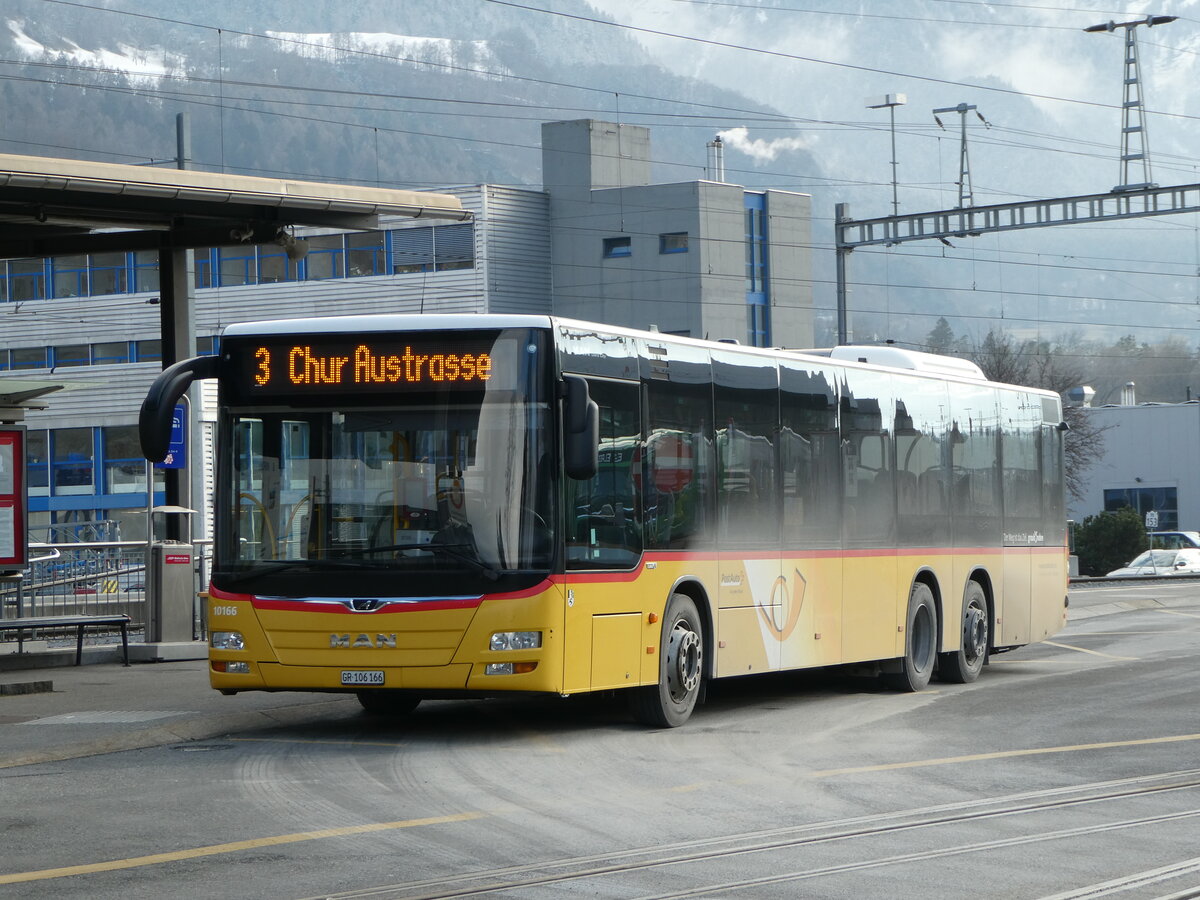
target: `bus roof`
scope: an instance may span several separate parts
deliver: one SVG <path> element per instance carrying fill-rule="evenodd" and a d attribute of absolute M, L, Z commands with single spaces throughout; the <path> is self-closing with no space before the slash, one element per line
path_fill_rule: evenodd
<path fill-rule="evenodd" d="M 819 349 L 760 348 L 644 330 L 546 315 L 471 313 L 423 313 L 419 314 L 379 314 L 296 318 L 230 324 L 223 332 L 224 336 L 336 333 L 358 333 L 394 331 L 564 327 L 574 329 L 602 329 L 606 332 L 644 339 L 730 349 L 768 355 L 809 356 L 848 364 L 890 368 L 933 377 L 946 377 L 987 382 L 986 374 L 972 361 L 889 346 L 871 345 L 849 345 Z"/>

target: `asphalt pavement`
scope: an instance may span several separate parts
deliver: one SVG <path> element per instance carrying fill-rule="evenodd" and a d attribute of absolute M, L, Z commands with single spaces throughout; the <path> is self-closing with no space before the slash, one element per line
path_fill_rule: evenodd
<path fill-rule="evenodd" d="M 114 660 L 114 653 L 85 654 L 85 665 L 75 667 L 73 647 L 69 653 L 49 651 L 6 656 L 0 666 L 0 769 L 64 760 L 117 751 L 199 741 L 281 725 L 355 716 L 361 711 L 356 700 L 348 695 L 293 692 L 276 693 L 250 692 L 227 697 L 209 687 L 206 659 L 136 662 L 127 667 Z M 1170 603 L 1150 595 L 1132 596 L 1112 581 L 1072 587 L 1071 614 L 1072 621 Z M 204 651 L 203 645 L 196 645 L 178 656 L 200 656 Z"/>

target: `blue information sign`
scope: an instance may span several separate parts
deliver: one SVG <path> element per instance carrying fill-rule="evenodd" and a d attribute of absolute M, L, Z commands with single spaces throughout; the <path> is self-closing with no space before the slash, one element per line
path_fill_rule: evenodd
<path fill-rule="evenodd" d="M 186 409 L 184 405 L 179 404 L 174 407 L 170 440 L 167 455 L 163 461 L 155 464 L 155 468 L 162 469 L 180 469 L 186 467 Z"/>

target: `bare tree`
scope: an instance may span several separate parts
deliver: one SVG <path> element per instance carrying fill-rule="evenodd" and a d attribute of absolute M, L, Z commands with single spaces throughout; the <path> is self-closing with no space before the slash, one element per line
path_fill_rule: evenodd
<path fill-rule="evenodd" d="M 1060 394 L 1085 383 L 1085 374 L 1076 357 L 1065 353 L 1061 347 L 1052 348 L 1048 343 L 1029 340 L 1018 342 L 1010 333 L 990 330 L 971 356 L 990 380 L 1047 389 Z M 1064 419 L 1069 427 L 1064 443 L 1066 489 L 1073 500 L 1081 500 L 1085 492 L 1085 477 L 1088 469 L 1103 457 L 1105 427 L 1100 427 L 1081 407 L 1065 406 Z"/>

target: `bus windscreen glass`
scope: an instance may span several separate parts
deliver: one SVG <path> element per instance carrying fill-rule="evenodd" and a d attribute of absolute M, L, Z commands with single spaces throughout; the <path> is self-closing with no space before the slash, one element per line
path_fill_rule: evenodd
<path fill-rule="evenodd" d="M 265 346 L 270 352 L 302 345 L 323 356 L 344 355 L 345 336 L 305 335 L 303 340 L 238 341 L 230 347 L 238 356 L 221 384 L 227 398 L 218 509 L 218 553 L 214 582 L 282 595 L 303 591 L 335 595 L 342 589 L 361 592 L 375 581 L 374 592 L 400 595 L 413 591 L 474 591 L 549 570 L 553 546 L 548 532 L 555 467 L 547 465 L 553 432 L 542 337 L 521 330 L 456 340 L 454 354 L 491 362 L 471 392 L 442 382 L 439 389 L 379 391 L 376 385 L 321 385 L 313 397 L 307 385 L 267 383 L 271 400 L 251 403 L 253 368 L 239 358 Z M 398 346 L 423 357 L 427 374 L 431 347 L 451 347 L 451 342 L 401 336 L 359 344 L 383 351 Z M 436 367 L 449 366 L 446 349 Z M 227 405 L 230 393 L 244 403 Z"/>

